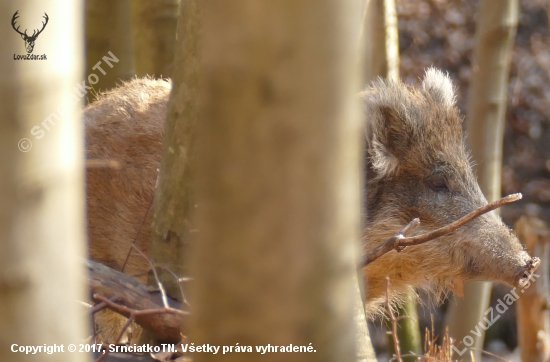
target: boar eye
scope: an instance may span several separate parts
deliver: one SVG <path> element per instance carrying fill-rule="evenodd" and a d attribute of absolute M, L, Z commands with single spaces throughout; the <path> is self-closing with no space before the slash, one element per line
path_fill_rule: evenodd
<path fill-rule="evenodd" d="M 447 191 L 449 190 L 447 184 L 446 180 L 444 176 L 440 174 L 435 174 L 431 176 L 426 180 L 426 182 L 427 186 L 436 192 Z"/>

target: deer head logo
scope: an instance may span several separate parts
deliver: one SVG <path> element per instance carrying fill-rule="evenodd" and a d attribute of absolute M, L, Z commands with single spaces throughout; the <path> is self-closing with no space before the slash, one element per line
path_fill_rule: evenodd
<path fill-rule="evenodd" d="M 19 32 L 19 25 L 16 29 L 16 20 L 19 16 L 18 15 L 18 10 L 13 16 L 12 21 L 12 26 L 15 31 L 20 34 L 23 39 L 25 43 L 26 50 L 28 54 L 32 53 L 34 46 L 36 40 L 38 36 L 44 29 L 47 24 L 49 19 L 47 14 L 44 15 L 45 21 L 41 24 L 43 24 L 42 29 L 38 30 L 34 30 L 32 35 L 30 37 L 27 33 L 27 29 L 23 32 Z"/>

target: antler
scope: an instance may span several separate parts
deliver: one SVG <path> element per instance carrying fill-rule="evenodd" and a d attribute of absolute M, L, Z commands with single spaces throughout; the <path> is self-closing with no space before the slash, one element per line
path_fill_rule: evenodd
<path fill-rule="evenodd" d="M 18 18 L 18 11 L 16 11 L 12 18 L 12 25 L 13 29 L 21 35 L 27 36 L 26 31 L 25 29 L 25 33 L 20 32 L 19 29 L 19 25 L 17 28 L 15 27 L 16 23 L 16 19 Z"/>
<path fill-rule="evenodd" d="M 45 22 L 43 22 L 43 26 L 41 30 L 37 31 L 39 32 L 35 34 L 34 33 L 33 31 L 33 37 L 37 37 L 44 29 L 48 22 L 49 18 L 46 12 L 45 15 L 43 17 L 45 18 Z"/>
<path fill-rule="evenodd" d="M 12 18 L 12 26 L 16 32 L 18 32 L 20 35 L 25 36 L 25 39 L 35 39 L 44 29 L 48 22 L 49 18 L 46 12 L 44 16 L 43 17 L 45 18 L 45 22 L 41 22 L 43 23 L 43 25 L 42 29 L 38 30 L 34 30 L 32 36 L 28 36 L 27 32 L 26 34 L 27 28 L 24 33 L 20 32 L 19 29 L 19 25 L 16 29 L 16 20 L 19 16 L 18 15 L 18 11 L 16 11 Z"/>

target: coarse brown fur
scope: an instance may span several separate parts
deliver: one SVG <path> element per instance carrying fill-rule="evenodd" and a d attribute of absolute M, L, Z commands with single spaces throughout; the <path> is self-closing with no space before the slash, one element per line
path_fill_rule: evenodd
<path fill-rule="evenodd" d="M 88 168 L 87 173 L 87 198 L 88 228 L 90 243 L 89 252 L 92 259 L 135 277 L 145 283 L 150 267 L 146 260 L 131 248 L 135 240 L 136 246 L 147 254 L 149 250 L 151 234 L 152 211 L 150 207 L 153 197 L 157 173 L 161 160 L 164 122 L 171 85 L 168 81 L 146 78 L 132 80 L 113 90 L 100 95 L 96 101 L 88 106 L 85 111 L 86 143 L 86 159 L 113 160 L 119 162 L 120 168 Z M 119 333 L 123 318 L 113 312 L 103 311 L 97 315 L 100 339 L 113 342 Z"/>
<path fill-rule="evenodd" d="M 446 225 L 487 203 L 476 181 L 463 140 L 462 118 L 456 107 L 453 86 L 448 76 L 435 69 L 428 69 L 420 89 L 398 82 L 377 81 L 361 94 L 367 121 L 367 221 L 365 233 L 365 250 L 371 250 L 395 234 L 415 217 L 420 218 L 421 225 L 413 235 L 427 232 Z M 393 300 L 399 300 L 408 287 L 422 287 L 439 296 L 448 288 L 460 293 L 465 280 L 485 280 L 517 286 L 525 271 L 532 271 L 539 264 L 536 258 L 531 259 L 509 228 L 505 226 L 494 211 L 482 216 L 451 234 L 418 246 L 410 247 L 399 253 L 392 251 L 370 264 L 364 270 L 367 286 L 367 310 L 374 313 L 385 298 L 385 276 L 390 277 Z"/>
<path fill-rule="evenodd" d="M 367 215 L 364 247 L 366 252 L 388 239 L 416 216 L 422 222 L 415 234 L 441 227 L 487 203 L 475 179 L 463 141 L 462 118 L 454 104 L 454 91 L 450 79 L 439 70 L 429 69 L 420 89 L 398 82 L 377 81 L 361 94 L 366 118 L 367 156 Z M 151 203 L 162 151 L 163 128 L 171 84 L 164 80 L 136 79 L 100 96 L 98 100 L 87 107 L 85 114 L 88 159 L 117 160 L 121 165 L 120 169 L 88 169 L 88 211 L 91 258 L 120 271 L 140 229 L 136 245 L 147 253 L 151 235 Z M 411 288 L 422 287 L 440 295 L 448 288 L 458 291 L 465 280 L 487 280 L 516 285 L 523 271 L 533 270 L 534 260 L 529 257 L 513 234 L 493 211 L 449 235 L 418 246 L 410 247 L 399 253 L 392 251 L 363 269 L 367 282 L 367 311 L 375 315 L 384 299 L 386 275 L 391 279 L 392 301 L 398 301 L 404 292 Z M 143 279 L 150 268 L 148 263 L 134 252 L 123 272 Z"/>
<path fill-rule="evenodd" d="M 166 80 L 137 79 L 126 83 L 122 86 L 99 96 L 98 100 L 88 106 L 85 112 L 85 120 L 87 149 L 86 154 L 87 159 L 114 160 L 120 164 L 120 169 L 104 168 L 91 168 L 87 170 L 87 192 L 90 245 L 90 258 L 130 275 L 134 275 L 143 280 L 150 266 L 136 252 L 132 252 L 124 269 L 123 265 L 136 237 L 136 245 L 146 253 L 149 249 L 151 234 L 150 226 L 152 210 L 147 211 L 153 198 L 154 188 L 161 159 L 164 121 L 167 110 L 167 102 L 171 85 Z"/>

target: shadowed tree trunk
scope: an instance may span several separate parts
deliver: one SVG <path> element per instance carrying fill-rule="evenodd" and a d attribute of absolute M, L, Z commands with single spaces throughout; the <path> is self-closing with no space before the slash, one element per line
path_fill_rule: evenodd
<path fill-rule="evenodd" d="M 127 80 L 134 76 L 134 55 L 132 49 L 132 38 L 130 0 L 86 0 L 86 67 L 85 72 L 86 76 L 93 73 L 99 78 L 96 84 L 91 84 L 88 80 L 87 85 L 92 86 L 95 92 L 103 91 L 113 88 L 123 80 Z M 102 61 L 103 56 L 107 56 L 110 51 L 119 61 L 112 67 Z M 95 98 L 94 93 L 89 93 L 87 101 L 92 102 Z M 97 67 L 98 61 L 102 63 Z"/>
<path fill-rule="evenodd" d="M 376 17 L 372 15 L 375 10 L 373 3 L 379 3 L 371 0 L 365 0 L 363 3 L 363 16 L 359 38 L 362 55 L 359 60 L 362 65 L 360 72 L 363 80 L 360 84 L 361 89 L 372 79 L 373 69 L 378 69 L 378 66 L 386 65 L 385 61 L 381 63 L 377 61 L 386 57 L 375 57 L 375 47 L 376 43 L 373 38 L 373 34 L 382 34 L 382 40 L 384 35 L 383 26 L 381 32 L 377 32 L 376 25 L 379 24 Z M 357 340 L 356 344 L 357 352 L 357 362 L 376 362 L 375 353 L 371 342 L 365 310 L 365 292 L 364 287 L 365 281 L 363 277 L 362 269 L 358 268 L 356 275 L 355 317 L 357 332 Z M 357 255 L 362 255 L 363 249 L 359 244 Z M 380 39 L 377 36 L 376 40 Z"/>
<path fill-rule="evenodd" d="M 354 303 L 357 295 L 355 250 L 360 234 L 361 181 L 360 174 L 360 150 L 361 128 L 355 94 L 357 90 L 358 24 L 352 21 L 359 10 L 354 1 L 286 0 L 260 3 L 254 0 L 202 2 L 203 25 L 201 78 L 204 102 L 198 127 L 197 159 L 198 239 L 192 258 L 193 276 L 191 303 L 193 307 L 191 338 L 195 344 L 238 346 L 311 346 L 315 353 L 285 353 L 285 361 L 355 361 Z M 224 361 L 258 361 L 260 355 L 255 353 L 231 353 L 224 356 Z M 280 361 L 281 353 L 266 353 L 260 357 L 262 361 Z M 198 362 L 213 359 L 208 355 L 195 355 Z"/>
<path fill-rule="evenodd" d="M 176 27 L 178 15 L 178 10 L 179 0 L 160 0 L 155 1 L 147 0 L 131 0 L 133 45 L 135 58 L 135 64 L 136 76 L 141 77 L 148 75 L 157 78 L 169 78 L 173 77 L 173 70 L 174 52 L 176 37 Z M 180 43 L 181 37 L 185 34 L 180 33 Z"/>
<path fill-rule="evenodd" d="M 476 171 L 480 187 L 489 202 L 493 201 L 501 197 L 502 148 L 507 95 L 507 84 L 509 75 L 510 53 L 515 37 L 518 19 L 518 0 L 482 0 L 480 4 L 477 29 L 472 79 L 468 101 L 467 133 L 473 161 L 477 164 Z M 480 361 L 484 337 L 483 329 L 479 337 L 469 332 L 484 316 L 483 314 L 489 305 L 492 283 L 467 282 L 464 289 L 465 298 L 452 298 L 448 316 L 449 334 L 458 342 L 457 346 L 461 351 L 465 346 L 460 343 L 467 334 L 474 339 L 473 345 L 467 347 L 472 348 L 476 361 Z"/>
<path fill-rule="evenodd" d="M 195 0 L 185 0 L 181 6 L 178 27 L 178 41 L 176 45 L 175 70 L 167 117 L 163 150 L 163 155 L 158 184 L 155 195 L 151 255 L 154 262 L 166 266 L 179 276 L 188 274 L 184 258 L 193 229 L 191 215 L 194 207 L 192 184 L 191 162 L 194 155 L 195 131 L 194 132 L 198 106 L 198 43 L 199 29 L 197 4 Z M 165 284 L 170 295 L 175 298 L 180 298 L 179 288 L 172 275 L 159 270 L 161 277 Z"/>
<path fill-rule="evenodd" d="M 18 10 L 18 24 L 35 24 L 39 30 L 46 12 L 49 22 L 37 38 L 34 49 L 36 55 L 47 54 L 48 61 L 15 60 L 8 54 L 25 54 L 25 42 L 7 23 L 0 28 L 4 56 L 0 57 L 0 188 L 0 306 L 0 360 L 4 362 L 39 361 L 49 362 L 60 361 L 73 362 L 88 361 L 88 354 L 67 352 L 68 345 L 82 343 L 85 333 L 85 311 L 78 302 L 85 299 L 85 284 L 83 259 L 85 234 L 84 230 L 83 135 L 80 109 L 83 99 L 72 92 L 76 84 L 82 81 L 83 50 L 81 45 L 83 4 L 79 1 L 49 1 L 46 7 L 42 1 L 0 1 L 0 12 L 6 22 Z M 28 346 L 54 346 L 64 345 L 64 352 L 28 354 L 18 348 Z"/>
<path fill-rule="evenodd" d="M 365 49 L 363 61 L 363 76 L 364 81 L 362 86 L 368 85 L 372 81 L 381 76 L 384 77 L 388 74 L 386 47 L 386 33 L 384 13 L 384 0 L 368 0 L 362 32 L 362 37 Z"/>

